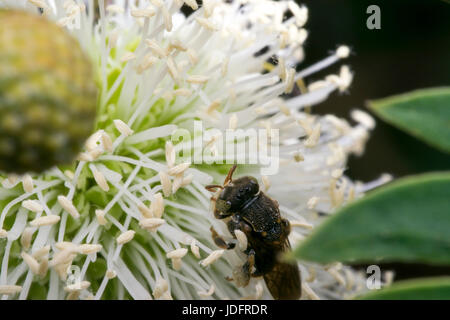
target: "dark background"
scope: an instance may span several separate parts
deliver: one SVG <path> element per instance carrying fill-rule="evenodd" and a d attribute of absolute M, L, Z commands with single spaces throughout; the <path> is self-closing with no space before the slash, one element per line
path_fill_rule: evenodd
<path fill-rule="evenodd" d="M 305 46 L 306 59 L 301 67 L 309 65 L 323 58 L 340 43 L 350 45 L 354 54 L 344 61 L 354 72 L 354 81 L 347 94 L 334 94 L 324 102 L 314 107 L 314 113 L 331 113 L 349 119 L 350 109 L 359 108 L 368 111 L 365 105 L 365 101 L 421 88 L 450 85 L 450 3 L 437 0 L 393 0 L 377 1 L 355 0 L 304 0 L 298 2 L 308 7 L 310 17 L 306 26 L 309 32 L 309 36 Z M 407 175 L 433 171 L 450 169 L 450 156 L 434 149 L 378 119 L 377 126 L 370 138 L 363 156 L 351 158 L 346 173 L 354 179 L 365 181 L 377 178 L 382 172 L 392 173 L 396 178 Z M 450 274 L 450 268 L 430 266 L 418 264 L 403 264 L 393 263 L 379 265 L 384 270 L 393 269 L 396 274 L 396 280 L 414 277 Z M 369 16 L 366 12 L 367 6 L 374 4 L 381 8 L 381 30 L 370 30 L 366 28 L 366 21 Z M 332 72 L 337 73 L 340 67 L 337 65 L 321 74 L 317 74 L 307 80 L 315 81 Z"/>
<path fill-rule="evenodd" d="M 350 109 L 359 108 L 368 111 L 364 104 L 367 100 L 379 98 L 420 88 L 450 85 L 450 3 L 438 0 L 386 0 L 382 1 L 352 0 L 303 0 L 298 2 L 307 6 L 309 10 L 309 19 L 306 28 L 310 33 L 305 46 L 305 60 L 301 67 L 309 65 L 323 58 L 339 44 L 346 44 L 352 48 L 353 55 L 344 61 L 354 72 L 354 81 L 347 94 L 335 93 L 323 103 L 314 107 L 314 113 L 331 113 L 349 119 Z M 396 177 L 423 172 L 450 169 L 450 156 L 436 150 L 377 119 L 377 126 L 370 138 L 363 156 L 350 158 L 347 172 L 352 178 L 365 181 L 376 178 L 383 172 L 391 173 Z M 368 30 L 365 22 L 369 16 L 366 12 L 368 5 L 377 4 L 381 10 L 381 30 Z M 330 72 L 337 73 L 341 66 L 337 65 L 307 79 L 314 82 Z"/>

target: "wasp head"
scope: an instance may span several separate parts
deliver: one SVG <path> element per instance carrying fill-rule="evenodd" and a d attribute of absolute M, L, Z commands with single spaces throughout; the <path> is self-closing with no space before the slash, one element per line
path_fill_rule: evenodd
<path fill-rule="evenodd" d="M 227 176 L 223 186 L 217 185 L 206 186 L 209 191 L 214 191 L 218 188 L 222 189 L 217 198 L 215 204 L 215 209 L 223 214 L 229 214 L 237 212 L 250 200 L 259 192 L 259 185 L 257 179 L 248 175 L 232 181 L 232 175 L 236 167 L 237 166 L 233 166 Z"/>
<path fill-rule="evenodd" d="M 237 212 L 250 200 L 259 192 L 259 185 L 257 181 L 254 177 L 246 176 L 235 180 L 228 185 L 224 187 L 217 200 L 216 204 L 216 208 L 222 212 L 225 213 Z"/>

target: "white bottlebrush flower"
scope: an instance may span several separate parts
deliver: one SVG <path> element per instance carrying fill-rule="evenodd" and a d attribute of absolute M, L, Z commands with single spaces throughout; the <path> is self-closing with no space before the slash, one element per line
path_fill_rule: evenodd
<path fill-rule="evenodd" d="M 2 0 L 0 7 L 18 7 L 44 16 L 67 28 L 94 62 L 99 80 L 98 131 L 87 141 L 85 149 L 72 168 L 55 168 L 42 175 L 4 178 L 0 192 L 0 293 L 5 298 L 96 298 L 173 299 L 271 297 L 259 278 L 255 279 L 245 288 L 236 288 L 235 284 L 225 280 L 235 266 L 243 263 L 243 253 L 238 249 L 223 252 L 214 245 L 209 229 L 212 224 L 223 235 L 228 235 L 224 223 L 215 219 L 210 209 L 210 193 L 204 189 L 205 184 L 222 182 L 229 166 L 181 163 L 176 155 L 180 146 L 169 142 L 171 133 L 178 128 L 192 129 L 193 120 L 202 120 L 205 129 L 271 128 L 279 130 L 279 173 L 262 179 L 256 166 L 239 166 L 239 175 L 255 175 L 268 190 L 268 194 L 279 201 L 282 215 L 292 221 L 293 229 L 290 238 L 293 246 L 321 221 L 317 212 L 330 213 L 374 185 L 353 184 L 343 173 L 349 153 L 361 153 L 372 125 L 367 116 L 357 116 L 361 121 L 355 127 L 333 116 L 316 116 L 302 110 L 325 100 L 332 91 L 346 91 L 353 77 L 345 65 L 337 75 L 331 75 L 304 88 L 303 79 L 348 56 L 350 51 L 345 45 L 323 60 L 300 71 L 295 69 L 302 60 L 308 10 L 292 1 L 240 0 L 231 1 L 205 0 L 198 9 L 195 0 L 99 1 L 98 15 L 94 7 L 97 1 Z M 301 262 L 303 299 L 344 298 L 365 289 L 364 277 L 339 264 L 324 267 Z M 185 4 L 196 10 L 186 18 L 179 9 Z M 285 95 L 299 87 L 303 93 L 293 97 Z M 203 144 L 214 151 L 215 137 Z"/>

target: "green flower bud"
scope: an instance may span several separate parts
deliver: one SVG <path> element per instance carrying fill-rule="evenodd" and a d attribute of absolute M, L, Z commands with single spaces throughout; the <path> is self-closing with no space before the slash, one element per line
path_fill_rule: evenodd
<path fill-rule="evenodd" d="M 85 55 L 77 41 L 55 24 L 42 17 L 21 11 L 0 10 L 0 84 L 0 170 L 9 173 L 41 172 L 55 165 L 71 163 L 80 151 L 84 142 L 93 130 L 95 121 L 97 92 L 91 63 Z"/>

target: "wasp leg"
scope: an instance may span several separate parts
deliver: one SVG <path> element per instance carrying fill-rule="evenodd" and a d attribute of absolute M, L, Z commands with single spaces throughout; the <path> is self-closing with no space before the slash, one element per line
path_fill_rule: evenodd
<path fill-rule="evenodd" d="M 253 249 L 250 249 L 247 257 L 247 261 L 244 264 L 244 265 L 237 267 L 233 270 L 233 279 L 235 280 L 237 288 L 238 287 L 243 287 L 247 286 L 251 278 L 255 262 L 255 253 Z"/>
<path fill-rule="evenodd" d="M 252 230 L 251 226 L 243 220 L 237 215 L 236 214 L 232 216 L 232 218 L 227 223 L 228 230 L 229 230 L 231 234 L 235 237 L 234 230 L 239 230 L 243 232 L 248 237 L 249 237 Z"/>
<path fill-rule="evenodd" d="M 211 192 L 216 192 L 218 188 L 219 189 L 223 189 L 223 186 L 219 185 L 209 185 L 205 186 L 205 189 Z"/>
<path fill-rule="evenodd" d="M 259 271 L 256 265 L 255 264 L 255 252 L 252 248 L 248 248 L 245 252 L 247 255 L 248 256 L 247 263 L 249 263 L 249 273 L 251 277 L 259 277 L 263 276 L 263 273 Z"/>
<path fill-rule="evenodd" d="M 232 249 L 235 247 L 235 243 L 227 242 L 223 237 L 218 234 L 216 230 L 212 227 L 211 226 L 210 230 L 212 234 L 212 237 L 216 245 L 221 248 L 227 250 Z"/>

